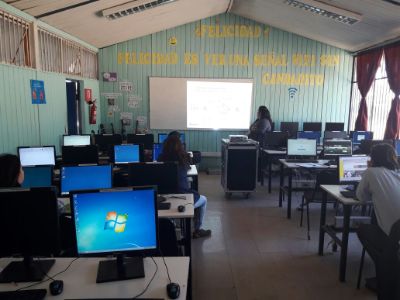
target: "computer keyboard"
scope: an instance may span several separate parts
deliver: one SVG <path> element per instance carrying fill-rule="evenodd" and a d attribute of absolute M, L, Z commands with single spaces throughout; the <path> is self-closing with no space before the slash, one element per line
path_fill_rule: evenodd
<path fill-rule="evenodd" d="M 78 298 L 64 299 L 67 300 L 131 300 L 134 298 L 130 297 L 132 298 Z M 165 300 L 162 298 L 138 298 L 141 300 Z"/>
<path fill-rule="evenodd" d="M 166 210 L 170 209 L 171 205 L 171 203 L 167 202 L 160 202 L 162 203 L 157 203 L 157 209 L 160 210 Z"/>
<path fill-rule="evenodd" d="M 319 161 L 315 159 L 286 159 L 286 162 L 291 163 L 318 163 Z"/>
<path fill-rule="evenodd" d="M 0 292 L 0 300 L 41 300 L 45 298 L 47 291 L 46 289 L 29 289 L 31 290 L 10 291 Z"/>
<path fill-rule="evenodd" d="M 348 198 L 354 198 L 352 199 L 356 198 L 356 192 L 353 190 L 347 190 L 343 191 L 340 191 L 340 193 L 343 197 Z"/>

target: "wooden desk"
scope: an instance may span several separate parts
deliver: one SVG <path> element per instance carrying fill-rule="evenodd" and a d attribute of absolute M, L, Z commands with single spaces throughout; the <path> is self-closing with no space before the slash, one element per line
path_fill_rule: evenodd
<path fill-rule="evenodd" d="M 348 241 L 350 229 L 350 219 L 352 207 L 355 205 L 364 205 L 359 201 L 354 199 L 348 198 L 343 197 L 340 193 L 340 185 L 320 185 L 321 189 L 324 191 L 323 196 L 321 207 L 320 225 L 319 244 L 319 248 L 318 252 L 322 257 L 324 248 L 324 237 L 326 233 L 332 237 L 335 241 L 341 248 L 340 259 L 339 275 L 339 279 L 342 283 L 345 281 L 346 273 L 347 256 L 348 246 Z M 327 195 L 329 194 L 337 200 L 337 201 L 343 205 L 343 225 L 342 238 L 340 239 L 337 237 L 335 232 L 331 226 L 326 225 L 326 217 Z"/>
<path fill-rule="evenodd" d="M 55 279 L 64 281 L 64 288 L 62 293 L 57 296 L 52 296 L 48 289 L 50 280 L 33 287 L 33 289 L 43 288 L 48 290 L 47 294 L 45 299 L 54 300 L 81 298 L 131 298 L 143 291 L 156 270 L 156 267 L 151 258 L 144 258 L 145 278 L 135 279 L 96 284 L 98 262 L 108 258 L 79 258 L 63 273 L 56 276 Z M 187 257 L 165 257 L 165 261 L 168 267 L 170 275 L 172 281 L 180 284 L 180 297 L 177 299 L 186 299 L 188 286 L 188 277 L 189 263 L 190 259 Z M 165 266 L 161 257 L 155 257 L 154 259 L 158 266 L 158 270 L 153 281 L 142 298 L 157 298 L 168 299 L 166 291 L 166 286 L 169 282 Z M 74 258 L 56 258 L 56 263 L 50 270 L 49 275 L 52 276 L 57 273 L 64 270 Z M 29 285 L 29 283 L 18 283 L 18 285 L 12 283 L 8 284 L 0 284 L 0 291 L 11 291 Z M 12 259 L 3 257 L 0 261 L 0 269 L 4 268 Z"/>
<path fill-rule="evenodd" d="M 279 207 L 282 207 L 282 205 L 284 194 L 287 190 L 288 197 L 287 214 L 287 218 L 291 220 L 291 213 L 292 191 L 301 191 L 310 190 L 310 188 L 299 188 L 293 189 L 292 184 L 293 170 L 297 169 L 302 168 L 301 163 L 297 163 L 287 162 L 286 159 L 279 159 L 280 165 L 280 178 L 279 201 Z M 317 171 L 335 169 L 324 165 L 323 164 L 328 162 L 328 160 L 318 160 L 318 163 L 311 167 L 306 170 L 313 171 Z M 285 172 L 287 169 L 288 181 L 288 185 L 287 188 L 284 184 Z"/>

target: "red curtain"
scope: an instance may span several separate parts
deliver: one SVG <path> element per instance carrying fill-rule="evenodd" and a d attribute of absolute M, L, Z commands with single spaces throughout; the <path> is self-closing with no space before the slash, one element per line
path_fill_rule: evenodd
<path fill-rule="evenodd" d="M 400 123 L 400 101 L 399 97 L 400 93 L 400 44 L 397 45 L 385 47 L 384 51 L 385 55 L 386 72 L 387 72 L 389 86 L 394 93 L 395 94 L 388 117 L 386 127 L 384 138 L 387 139 L 399 139 Z"/>
<path fill-rule="evenodd" d="M 383 51 L 382 49 L 378 49 L 357 56 L 356 59 L 357 69 L 356 71 L 358 87 L 361 94 L 361 100 L 360 104 L 357 118 L 355 124 L 355 131 L 366 131 L 368 122 L 368 112 L 366 100 L 366 97 L 374 80 L 376 72 L 380 64 L 381 59 Z"/>

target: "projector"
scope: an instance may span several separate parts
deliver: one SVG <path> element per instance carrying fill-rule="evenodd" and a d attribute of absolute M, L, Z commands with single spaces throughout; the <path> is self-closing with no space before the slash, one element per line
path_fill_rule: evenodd
<path fill-rule="evenodd" d="M 248 137 L 245 135 L 229 135 L 229 141 L 232 142 L 246 142 L 248 141 Z"/>

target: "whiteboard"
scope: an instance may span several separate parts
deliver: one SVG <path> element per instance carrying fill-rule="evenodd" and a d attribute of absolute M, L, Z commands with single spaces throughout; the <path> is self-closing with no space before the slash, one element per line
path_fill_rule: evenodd
<path fill-rule="evenodd" d="M 150 99 L 150 125 L 151 129 L 240 129 L 248 129 L 250 122 L 253 94 L 253 79 L 222 79 L 149 77 Z M 188 114 L 191 118 L 188 122 Z M 197 113 L 194 119 L 194 113 Z M 190 90 L 187 89 L 189 84 Z"/>

